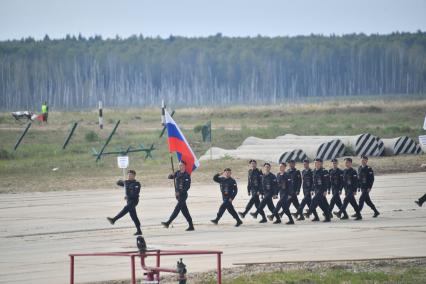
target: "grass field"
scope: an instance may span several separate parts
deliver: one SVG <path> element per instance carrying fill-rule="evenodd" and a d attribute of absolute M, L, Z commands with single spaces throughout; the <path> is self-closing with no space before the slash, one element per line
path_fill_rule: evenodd
<path fill-rule="evenodd" d="M 225 284 L 373 284 L 385 283 L 412 284 L 422 284 L 426 278 L 426 271 L 425 258 L 417 259 L 372 260 L 356 261 L 332 261 L 320 263 L 316 262 L 286 263 L 256 264 L 258 265 L 239 266 L 224 269 L 222 273 L 222 283 Z M 188 274 L 188 283 L 203 284 L 212 284 L 217 283 L 216 271 L 199 273 L 192 273 Z M 175 283 L 177 276 L 163 274 L 163 278 L 162 283 Z M 128 280 L 117 280 L 113 281 L 108 281 L 107 284 L 121 284 L 128 283 Z"/>
<path fill-rule="evenodd" d="M 158 139 L 161 130 L 159 109 L 133 109 L 125 111 L 114 109 L 104 109 L 105 128 L 99 131 L 96 111 L 74 112 L 50 112 L 47 126 L 34 123 L 18 150 L 14 153 L 13 146 L 25 125 L 14 121 L 9 113 L 0 113 L 0 192 L 37 191 L 62 190 L 111 187 L 114 181 L 121 176 L 121 171 L 117 168 L 115 156 L 107 156 L 97 163 L 91 153 L 92 146 L 99 150 L 117 120 L 121 119 L 121 123 L 107 150 L 113 150 L 119 146 L 136 146 L 142 143 L 146 146 L 155 143 L 154 159 L 144 160 L 142 153 L 131 154 L 130 159 L 131 167 L 136 169 L 143 184 L 151 186 L 169 184 L 165 177 L 170 170 L 169 157 L 166 138 Z M 227 108 L 192 108 L 176 110 L 175 119 L 182 128 L 197 156 L 203 155 L 210 146 L 202 142 L 200 133 L 195 133 L 194 129 L 211 119 L 213 128 L 213 146 L 225 148 L 235 148 L 248 136 L 271 138 L 288 133 L 303 135 L 352 135 L 368 132 L 381 137 L 394 137 L 405 135 L 415 138 L 424 133 L 422 127 L 426 106 L 426 96 L 416 96 L 403 100 L 389 98 L 348 101 L 342 100 L 318 103 L 289 104 L 274 106 L 261 106 L 255 107 L 239 106 Z M 407 156 L 372 158 L 370 162 L 378 174 L 400 171 L 421 171 L 419 165 L 426 162 L 425 155 Z M 245 180 L 246 161 L 228 159 L 203 162 L 201 167 L 193 176 L 193 181 L 202 183 L 210 180 L 212 175 L 226 166 L 232 167 L 237 178 Z M 63 151 L 61 147 L 73 121 L 78 121 L 79 125 L 67 149 Z"/>
<path fill-rule="evenodd" d="M 311 271 L 307 270 L 301 270 L 282 272 L 261 273 L 248 276 L 241 276 L 233 279 L 225 280 L 222 284 L 255 284 L 290 283 L 294 284 L 298 283 L 303 284 L 309 283 L 322 284 L 347 283 L 347 284 L 368 283 L 396 283 L 419 284 L 424 283 L 424 279 L 426 279 L 426 267 L 421 268 L 397 269 L 387 272 L 376 272 L 372 271 L 368 272 L 356 272 L 333 268 L 331 269 L 315 270 Z M 213 281 L 204 282 L 213 284 L 217 282 Z"/>
<path fill-rule="evenodd" d="M 270 284 L 275 283 L 290 284 L 332 284 L 341 283 L 350 284 L 383 283 L 418 284 L 423 283 L 426 278 L 426 273 L 425 258 L 418 259 L 382 260 L 324 262 L 322 263 L 315 262 L 283 263 L 251 265 L 224 270 L 224 284 Z M 216 279 L 213 272 L 197 274 L 188 279 L 194 283 L 214 284 Z"/>

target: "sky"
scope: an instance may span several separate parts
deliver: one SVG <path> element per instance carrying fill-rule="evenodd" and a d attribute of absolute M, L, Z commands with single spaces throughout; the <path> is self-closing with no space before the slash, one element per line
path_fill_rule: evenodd
<path fill-rule="evenodd" d="M 221 33 L 225 36 L 288 36 L 318 34 L 328 35 L 332 34 L 339 35 L 351 33 L 380 34 L 387 34 L 398 31 L 407 32 L 426 31 L 426 0 L 256 0 L 107 0 L 0 0 L 0 40 L 19 39 L 30 36 L 40 40 L 47 34 L 51 38 L 64 38 L 67 34 L 89 36 L 100 35 L 104 38 L 113 38 L 117 35 L 123 38 L 141 34 L 146 36 L 167 38 L 171 35 L 194 37 L 203 37 Z"/>

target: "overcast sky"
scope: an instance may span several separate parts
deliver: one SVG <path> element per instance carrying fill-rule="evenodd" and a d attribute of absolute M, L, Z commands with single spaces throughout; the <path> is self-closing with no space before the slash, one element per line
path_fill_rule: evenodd
<path fill-rule="evenodd" d="M 426 0 L 257 0 L 122 0 L 0 0 L 0 40 L 21 38 L 30 36 L 39 39 L 47 34 L 52 38 L 63 38 L 67 34 L 90 36 L 97 35 L 110 38 L 118 35 L 124 38 L 134 34 L 167 37 L 172 34 L 191 37 L 213 35 L 219 32 L 227 36 L 273 36 L 321 34 L 374 33 L 386 34 L 396 31 L 405 31 L 414 32 L 418 30 L 426 31 Z"/>

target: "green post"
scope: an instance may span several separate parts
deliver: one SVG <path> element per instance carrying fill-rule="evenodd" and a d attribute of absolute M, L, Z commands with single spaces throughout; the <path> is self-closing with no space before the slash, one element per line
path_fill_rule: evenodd
<path fill-rule="evenodd" d="M 116 124 L 108 138 L 105 143 L 98 155 L 96 159 L 96 162 L 100 159 L 103 153 L 103 152 L 109 143 L 112 137 L 115 133 L 116 129 L 117 129 L 119 124 L 120 124 L 120 120 L 118 120 Z"/>
<path fill-rule="evenodd" d="M 76 122 L 75 122 L 72 127 L 69 134 L 66 139 L 62 147 L 62 150 L 64 150 L 67 146 L 70 140 L 73 135 L 78 123 Z"/>
<path fill-rule="evenodd" d="M 24 137 L 27 133 L 32 124 L 31 122 L 29 123 L 28 124 L 25 129 L 21 135 L 18 139 L 14 147 L 14 151 L 16 151 Z"/>

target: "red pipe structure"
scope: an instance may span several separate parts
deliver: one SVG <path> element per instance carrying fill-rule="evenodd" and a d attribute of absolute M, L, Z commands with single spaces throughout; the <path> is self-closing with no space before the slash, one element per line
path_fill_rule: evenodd
<path fill-rule="evenodd" d="M 161 260 L 161 256 L 171 256 L 194 255 L 216 255 L 217 263 L 217 283 L 222 284 L 221 256 L 223 252 L 221 251 L 197 250 L 148 250 L 140 254 L 140 251 L 118 252 L 96 253 L 75 253 L 69 254 L 70 258 L 70 284 L 74 284 L 75 266 L 76 257 L 105 257 L 109 256 L 126 257 L 130 257 L 131 281 L 132 284 L 136 284 L 136 258 L 139 257 L 141 261 L 141 267 L 145 272 L 146 270 L 147 280 L 160 282 L 160 272 L 174 273 L 178 273 L 177 269 L 160 267 Z M 148 257 L 156 257 L 156 267 L 151 267 L 146 265 L 145 260 Z"/>

